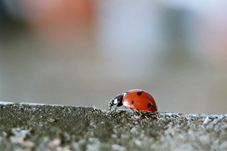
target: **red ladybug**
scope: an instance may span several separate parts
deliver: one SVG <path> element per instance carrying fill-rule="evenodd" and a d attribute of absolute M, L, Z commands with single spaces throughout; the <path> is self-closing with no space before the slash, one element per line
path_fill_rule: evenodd
<path fill-rule="evenodd" d="M 122 106 L 122 105 L 128 108 L 133 109 L 148 111 L 155 112 L 157 111 L 157 108 L 156 103 L 154 99 L 150 94 L 143 90 L 139 89 L 134 89 L 130 90 L 125 93 L 124 93 L 118 95 L 110 101 L 108 105 L 110 110 L 112 106 L 116 105 L 115 110 L 116 112 L 117 107 Z"/>

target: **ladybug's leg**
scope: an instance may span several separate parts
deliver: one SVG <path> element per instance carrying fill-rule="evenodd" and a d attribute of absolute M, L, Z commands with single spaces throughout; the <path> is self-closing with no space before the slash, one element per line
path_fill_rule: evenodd
<path fill-rule="evenodd" d="M 109 111 L 111 111 L 111 107 L 113 106 L 109 106 Z"/>
<path fill-rule="evenodd" d="M 116 111 L 118 106 L 118 102 L 115 107 L 114 111 Z"/>
<path fill-rule="evenodd" d="M 130 108 L 130 110 L 134 113 L 135 113 L 134 109 Z"/>

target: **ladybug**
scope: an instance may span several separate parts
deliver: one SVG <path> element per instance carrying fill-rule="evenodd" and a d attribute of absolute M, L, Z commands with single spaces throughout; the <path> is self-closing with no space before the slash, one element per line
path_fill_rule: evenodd
<path fill-rule="evenodd" d="M 118 95 L 111 100 L 110 101 L 108 105 L 110 110 L 112 106 L 116 105 L 115 110 L 116 112 L 117 107 L 124 106 L 133 110 L 133 109 L 140 110 L 155 112 L 157 111 L 157 108 L 156 103 L 153 97 L 147 92 L 143 90 L 139 89 L 133 89 Z"/>

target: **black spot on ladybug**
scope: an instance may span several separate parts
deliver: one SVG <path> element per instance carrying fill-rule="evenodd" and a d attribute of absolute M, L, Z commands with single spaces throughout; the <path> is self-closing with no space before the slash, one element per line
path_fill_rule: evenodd
<path fill-rule="evenodd" d="M 134 101 L 132 101 L 132 104 L 134 104 Z"/>
<path fill-rule="evenodd" d="M 138 96 L 142 95 L 142 92 L 138 92 L 137 94 Z"/>
<path fill-rule="evenodd" d="M 150 102 L 149 104 L 148 102 L 148 109 L 151 105 Z"/>

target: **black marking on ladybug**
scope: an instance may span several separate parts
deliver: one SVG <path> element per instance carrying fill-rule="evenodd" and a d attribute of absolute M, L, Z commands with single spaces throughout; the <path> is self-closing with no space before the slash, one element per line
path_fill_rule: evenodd
<path fill-rule="evenodd" d="M 132 101 L 132 104 L 134 104 L 134 101 Z"/>
<path fill-rule="evenodd" d="M 142 95 L 142 92 L 138 92 L 137 94 L 138 96 Z"/>
<path fill-rule="evenodd" d="M 148 102 L 148 109 L 151 105 L 150 102 L 149 104 Z"/>

